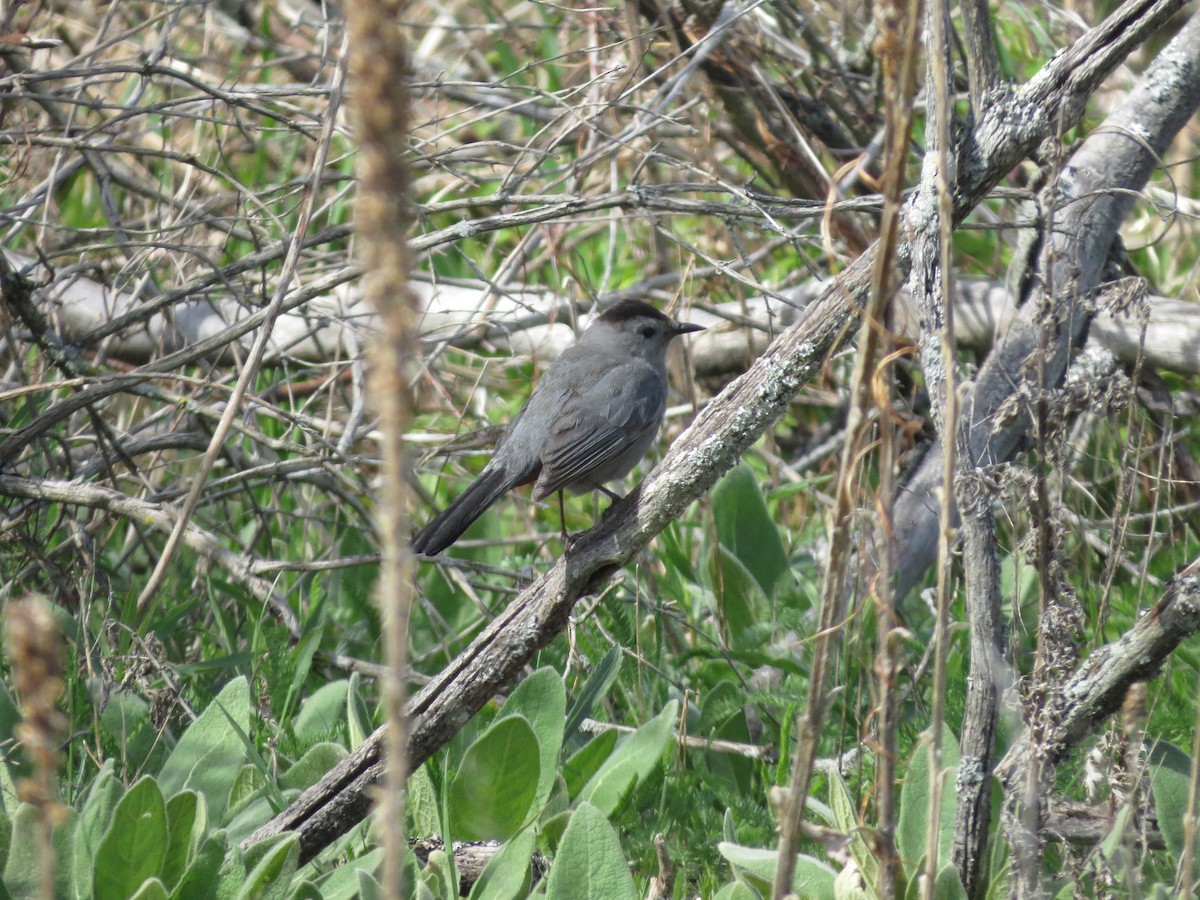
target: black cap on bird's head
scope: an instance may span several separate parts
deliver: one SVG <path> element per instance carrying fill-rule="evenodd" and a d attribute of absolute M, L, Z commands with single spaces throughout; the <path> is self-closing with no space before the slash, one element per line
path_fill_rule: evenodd
<path fill-rule="evenodd" d="M 638 317 L 645 317 L 667 322 L 672 320 L 653 306 L 643 301 L 632 299 L 625 299 L 606 309 L 597 319 L 611 324 L 615 324 Z"/>
<path fill-rule="evenodd" d="M 626 299 L 617 303 L 603 312 L 596 320 L 613 326 L 638 318 L 647 318 L 659 321 L 672 326 L 670 330 L 675 334 L 682 334 L 704 330 L 703 326 L 677 322 L 651 305 L 643 301 L 632 299 Z"/>

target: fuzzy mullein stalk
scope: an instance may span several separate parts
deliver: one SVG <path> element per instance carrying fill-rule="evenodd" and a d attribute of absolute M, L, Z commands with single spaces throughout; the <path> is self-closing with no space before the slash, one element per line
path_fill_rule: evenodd
<path fill-rule="evenodd" d="M 57 748 L 66 730 L 66 720 L 57 705 L 64 691 L 63 640 L 48 603 L 43 597 L 33 596 L 10 604 L 7 609 L 7 650 L 15 684 L 24 717 L 15 732 L 32 765 L 34 775 L 17 783 L 20 799 L 37 807 L 41 813 L 40 845 L 41 857 L 41 897 L 54 897 L 55 862 L 52 838 L 54 826 L 65 819 L 67 810 L 57 801 L 55 786 L 58 758 Z"/>

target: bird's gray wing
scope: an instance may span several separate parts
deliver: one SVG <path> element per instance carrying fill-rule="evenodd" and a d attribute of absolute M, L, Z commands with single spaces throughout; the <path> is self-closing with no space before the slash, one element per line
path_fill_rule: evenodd
<path fill-rule="evenodd" d="M 666 400 L 666 387 L 663 375 L 647 362 L 629 360 L 613 368 L 586 388 L 567 399 L 541 450 L 542 471 L 534 493 L 535 499 L 541 499 L 569 486 L 580 484 L 597 485 L 626 474 L 645 452 L 660 424 Z"/>

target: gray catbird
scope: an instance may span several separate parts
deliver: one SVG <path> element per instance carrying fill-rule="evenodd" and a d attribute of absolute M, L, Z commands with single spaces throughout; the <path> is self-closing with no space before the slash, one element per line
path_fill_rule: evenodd
<path fill-rule="evenodd" d="M 700 326 L 676 322 L 645 302 L 626 299 L 604 312 L 547 368 L 531 396 L 502 435 L 489 462 L 471 486 L 413 538 L 412 549 L 417 555 L 434 556 L 448 547 L 503 494 L 515 486 L 535 481 L 532 498 L 537 501 L 568 488 L 574 492 L 604 490 L 604 483 L 624 476 L 634 467 L 654 441 L 664 415 L 667 395 L 666 351 L 673 337 L 704 329 Z"/>

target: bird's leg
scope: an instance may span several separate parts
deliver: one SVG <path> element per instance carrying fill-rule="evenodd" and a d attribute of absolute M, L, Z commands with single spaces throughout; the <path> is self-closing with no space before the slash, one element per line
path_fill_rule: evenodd
<path fill-rule="evenodd" d="M 558 491 L 560 510 L 561 538 L 565 549 L 569 549 L 575 542 L 578 536 L 569 534 L 566 528 L 565 520 L 564 496 L 563 491 Z M 601 484 L 593 484 L 594 489 L 603 493 L 609 497 L 612 502 L 600 515 L 600 522 L 604 521 L 617 503 L 625 498 Z"/>
<path fill-rule="evenodd" d="M 617 504 L 625 498 L 601 484 L 596 484 L 596 489 L 607 495 L 612 502 L 601 514 L 600 519 L 601 522 L 605 521 Z"/>
<path fill-rule="evenodd" d="M 561 489 L 558 493 L 560 511 L 560 516 L 561 540 L 564 548 L 568 548 L 573 542 L 566 528 L 565 521 L 565 508 L 564 493 Z"/>

